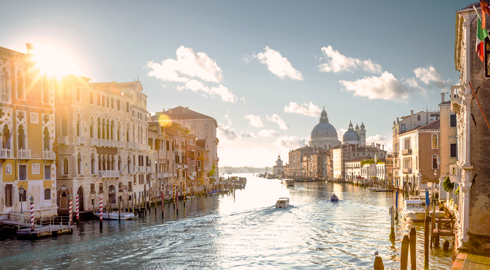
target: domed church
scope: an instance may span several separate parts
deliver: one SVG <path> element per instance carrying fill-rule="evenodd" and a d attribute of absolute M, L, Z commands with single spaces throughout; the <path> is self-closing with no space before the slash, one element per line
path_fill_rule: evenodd
<path fill-rule="evenodd" d="M 327 112 L 323 108 L 320 119 L 319 123 L 312 129 L 311 135 L 310 146 L 314 148 L 322 148 L 327 150 L 340 144 L 338 137 L 337 132 L 334 126 L 330 124 L 328 119 Z"/>
<path fill-rule="evenodd" d="M 352 122 L 350 122 L 348 129 L 344 134 L 343 137 L 343 143 L 344 145 L 349 144 L 360 146 L 365 146 L 366 144 L 366 132 L 365 127 L 363 123 L 362 122 L 360 130 L 358 125 L 356 125 L 355 131 L 352 124 Z"/>

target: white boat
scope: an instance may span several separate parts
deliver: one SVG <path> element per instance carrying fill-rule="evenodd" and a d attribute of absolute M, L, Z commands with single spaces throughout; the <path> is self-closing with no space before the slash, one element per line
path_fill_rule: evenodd
<path fill-rule="evenodd" d="M 289 198 L 285 197 L 282 197 L 278 199 L 275 206 L 277 208 L 288 208 L 289 204 Z"/>
<path fill-rule="evenodd" d="M 109 216 L 107 212 L 103 212 L 102 215 L 103 219 L 118 220 L 119 218 L 119 212 L 115 211 L 111 212 Z M 130 212 L 121 212 L 121 219 L 126 220 L 135 219 L 135 217 L 134 213 Z M 98 218 L 100 218 L 100 214 L 99 212 L 95 212 L 94 215 Z"/>
<path fill-rule="evenodd" d="M 422 201 L 420 200 L 405 200 L 404 203 L 405 207 L 403 210 L 403 214 L 404 218 L 408 221 L 423 221 L 425 220 L 425 216 L 426 214 L 425 209 L 422 205 Z"/>

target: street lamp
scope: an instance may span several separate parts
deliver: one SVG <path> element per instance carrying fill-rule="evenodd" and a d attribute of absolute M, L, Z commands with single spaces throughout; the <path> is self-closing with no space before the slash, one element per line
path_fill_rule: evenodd
<path fill-rule="evenodd" d="M 21 213 L 23 213 L 23 202 L 25 195 L 25 188 L 24 190 L 23 185 L 21 185 L 21 187 L 19 189 L 19 195 L 21 207 Z"/>

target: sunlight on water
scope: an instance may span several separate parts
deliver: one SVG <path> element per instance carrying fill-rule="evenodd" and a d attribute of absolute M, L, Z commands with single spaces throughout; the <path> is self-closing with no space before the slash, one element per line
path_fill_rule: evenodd
<path fill-rule="evenodd" d="M 393 193 L 376 193 L 350 185 L 326 183 L 296 183 L 295 187 L 288 188 L 276 180 L 268 180 L 247 175 L 247 188 L 229 194 L 191 199 L 186 202 L 186 208 L 180 201 L 178 217 L 171 205 L 166 205 L 163 221 L 159 207 L 149 215 L 133 221 L 105 221 L 101 233 L 98 221 L 89 221 L 80 224 L 72 236 L 68 235 L 32 241 L 21 241 L 8 239 L 0 241 L 0 268 L 11 269 L 29 268 L 68 269 L 93 268 L 102 269 L 126 268 L 143 269 L 178 269 L 201 268 L 224 269 L 236 268 L 241 269 L 287 268 L 296 269 L 373 269 L 374 253 L 377 249 L 387 269 L 399 269 L 399 254 L 402 236 L 414 225 L 417 230 L 418 265 L 423 268 L 423 224 L 408 224 L 402 221 L 396 226 L 397 238 L 393 243 L 389 241 L 390 228 L 388 210 L 394 200 Z M 440 249 L 432 249 L 429 269 L 448 269 L 451 263 L 450 252 L 445 252 Z M 289 209 L 277 209 L 273 206 L 279 197 L 290 197 Z M 327 200 L 333 191 L 339 196 L 340 201 L 336 203 Z"/>

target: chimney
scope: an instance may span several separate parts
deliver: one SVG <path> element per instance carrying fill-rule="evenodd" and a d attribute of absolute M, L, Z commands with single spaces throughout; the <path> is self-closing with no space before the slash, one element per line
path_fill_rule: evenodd
<path fill-rule="evenodd" d="M 441 93 L 441 103 L 444 103 L 445 101 L 445 93 Z"/>
<path fill-rule="evenodd" d="M 32 50 L 34 50 L 34 46 L 30 43 L 26 43 L 27 53 L 28 56 L 32 56 Z"/>
<path fill-rule="evenodd" d="M 399 123 L 399 117 L 397 117 L 397 123 Z"/>

